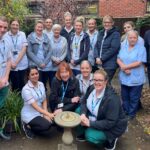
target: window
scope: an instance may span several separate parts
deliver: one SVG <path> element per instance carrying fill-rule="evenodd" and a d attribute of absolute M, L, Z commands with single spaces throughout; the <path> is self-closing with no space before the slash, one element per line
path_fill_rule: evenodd
<path fill-rule="evenodd" d="M 33 14 L 38 14 L 40 12 L 40 8 L 41 4 L 40 3 L 35 1 L 36 2 L 29 2 L 28 5 L 29 8 Z"/>
<path fill-rule="evenodd" d="M 146 12 L 149 13 L 150 13 L 150 0 L 147 0 Z"/>

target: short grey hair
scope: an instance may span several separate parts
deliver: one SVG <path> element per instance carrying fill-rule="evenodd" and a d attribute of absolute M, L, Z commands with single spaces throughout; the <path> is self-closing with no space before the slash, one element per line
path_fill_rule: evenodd
<path fill-rule="evenodd" d="M 54 24 L 52 28 L 52 32 L 53 31 L 56 29 L 60 29 L 61 31 L 62 28 L 60 24 Z"/>
<path fill-rule="evenodd" d="M 139 35 L 138 31 L 134 30 L 131 30 L 127 32 L 127 37 L 132 33 L 136 34 L 137 38 Z"/>

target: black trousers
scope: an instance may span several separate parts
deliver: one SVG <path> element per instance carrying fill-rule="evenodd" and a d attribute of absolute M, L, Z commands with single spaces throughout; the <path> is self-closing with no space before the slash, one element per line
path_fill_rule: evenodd
<path fill-rule="evenodd" d="M 147 72 L 148 76 L 149 86 L 150 88 L 150 64 L 148 64 L 147 67 Z"/>
<path fill-rule="evenodd" d="M 48 80 L 49 83 L 49 87 L 51 87 L 52 80 L 55 75 L 56 72 L 54 71 L 39 71 L 40 77 L 40 81 L 43 82 L 44 85 L 47 92 L 47 89 L 46 84 Z"/>
<path fill-rule="evenodd" d="M 108 76 L 108 84 L 111 85 L 111 82 L 116 71 L 116 69 L 105 69 L 104 67 L 104 69 L 106 72 Z"/>
<path fill-rule="evenodd" d="M 39 116 L 36 117 L 29 122 L 28 124 L 30 125 L 31 129 L 35 134 L 45 136 L 49 136 L 51 134 L 50 131 L 51 133 L 50 129 L 52 125 L 52 123 L 47 120 L 43 117 Z"/>
<path fill-rule="evenodd" d="M 12 91 L 16 90 L 20 92 L 21 92 L 22 89 L 25 84 L 25 81 L 26 69 L 25 70 L 11 71 L 10 72 L 10 76 L 9 76 L 11 84 L 12 90 Z"/>

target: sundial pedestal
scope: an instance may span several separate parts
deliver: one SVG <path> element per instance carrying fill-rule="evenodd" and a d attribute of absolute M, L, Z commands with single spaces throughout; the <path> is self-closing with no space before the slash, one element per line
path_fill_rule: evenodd
<path fill-rule="evenodd" d="M 71 128 L 75 127 L 80 124 L 81 120 L 80 121 L 80 116 L 77 114 L 73 112 L 65 111 L 61 113 L 60 113 L 57 115 L 56 116 L 54 119 L 56 123 L 57 124 L 62 127 L 64 127 L 64 132 L 62 136 L 62 142 L 63 142 L 62 144 L 58 144 L 58 150 L 77 150 L 77 145 L 75 144 L 73 144 L 73 136 L 71 130 Z"/>

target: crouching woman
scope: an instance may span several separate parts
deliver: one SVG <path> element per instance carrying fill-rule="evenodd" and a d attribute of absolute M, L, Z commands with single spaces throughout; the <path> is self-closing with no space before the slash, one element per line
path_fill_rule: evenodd
<path fill-rule="evenodd" d="M 126 129 L 127 125 L 127 121 L 124 114 L 119 97 L 114 91 L 112 88 L 107 86 L 107 82 L 108 80 L 106 72 L 103 70 L 97 70 L 94 74 L 93 80 L 94 82 L 94 86 L 89 87 L 81 104 L 81 124 L 78 128 L 78 133 L 77 140 L 81 141 L 82 140 L 86 140 L 95 144 L 98 145 L 104 144 L 105 145 L 105 149 L 115 149 L 116 142 L 118 138 L 118 137 L 122 135 Z"/>
<path fill-rule="evenodd" d="M 28 79 L 29 79 L 25 86 L 23 87 L 22 92 L 22 97 L 24 101 L 24 105 L 21 112 L 21 116 L 23 123 L 23 128 L 27 137 L 29 138 L 33 138 L 33 134 L 44 135 L 49 135 L 50 128 L 52 124 L 52 121 L 54 116 L 53 114 L 48 112 L 47 107 L 47 103 L 44 85 L 43 83 L 38 81 L 39 79 L 39 73 L 37 67 L 33 66 L 34 67 L 30 67 L 27 72 Z"/>

